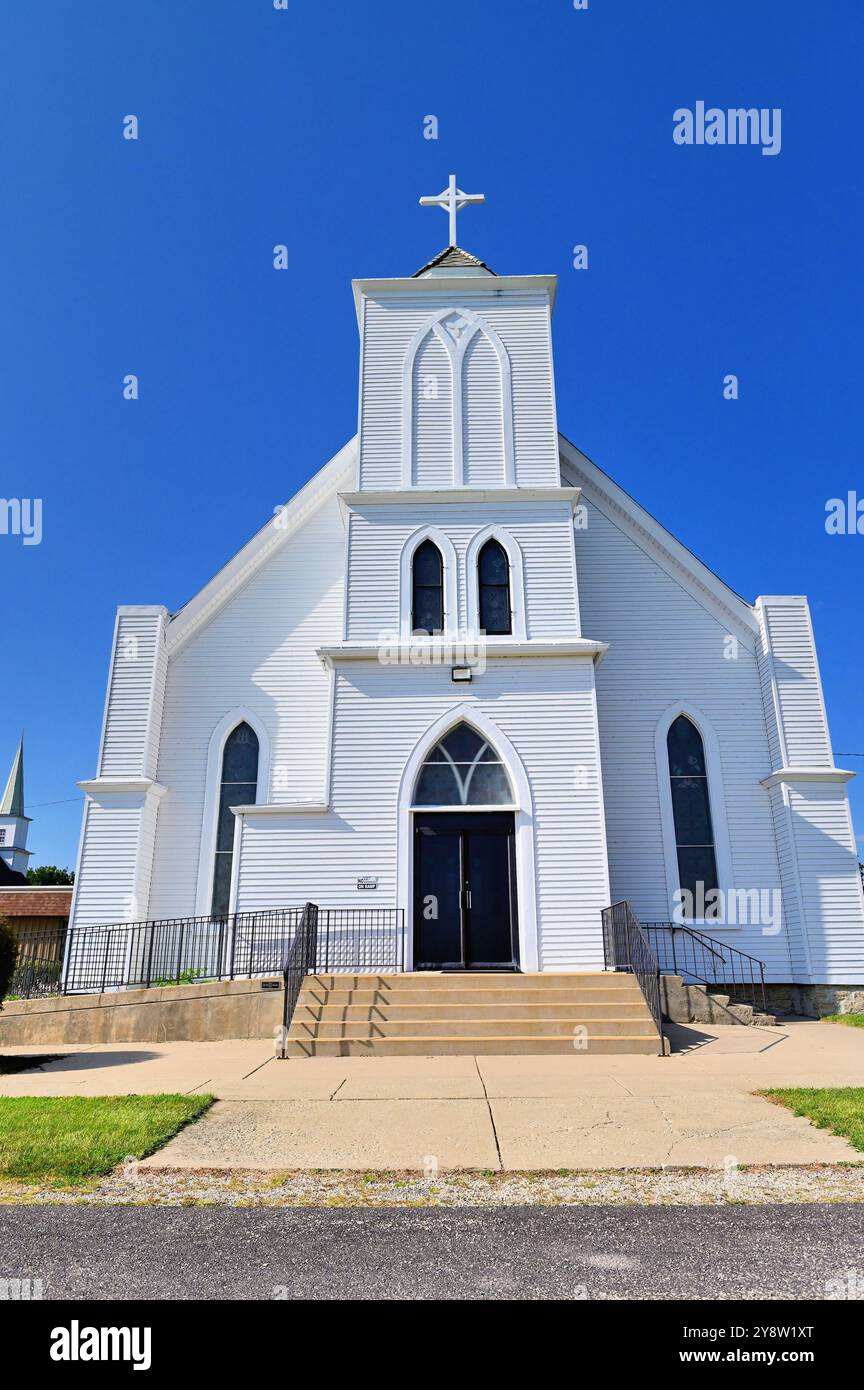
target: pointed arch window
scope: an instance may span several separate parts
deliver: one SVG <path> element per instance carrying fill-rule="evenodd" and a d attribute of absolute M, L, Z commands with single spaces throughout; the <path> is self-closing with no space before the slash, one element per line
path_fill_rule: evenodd
<path fill-rule="evenodd" d="M 489 538 L 481 548 L 478 561 L 479 627 L 489 635 L 511 634 L 512 630 L 512 609 L 511 604 L 509 558 L 503 546 L 495 538 Z"/>
<path fill-rule="evenodd" d="M 705 752 L 702 736 L 692 721 L 682 714 L 672 722 L 667 735 L 667 745 L 678 870 L 680 888 L 692 894 L 691 903 L 704 902 L 704 896 L 718 887 L 715 840 L 711 814 Z"/>
<path fill-rule="evenodd" d="M 442 634 L 444 627 L 444 575 L 442 555 L 435 543 L 427 538 L 418 546 L 412 557 L 412 632 L 419 634 Z"/>
<path fill-rule="evenodd" d="M 259 753 L 259 740 L 253 729 L 244 721 L 236 726 L 226 740 L 223 751 L 219 797 L 211 912 L 215 917 L 228 914 L 233 857 L 235 818 L 230 808 L 234 805 L 250 805 L 256 802 Z"/>
<path fill-rule="evenodd" d="M 449 731 L 428 753 L 419 771 L 413 800 L 416 806 L 485 806 L 514 804 L 513 792 L 507 772 L 498 754 L 486 740 L 466 723 L 462 722 Z"/>

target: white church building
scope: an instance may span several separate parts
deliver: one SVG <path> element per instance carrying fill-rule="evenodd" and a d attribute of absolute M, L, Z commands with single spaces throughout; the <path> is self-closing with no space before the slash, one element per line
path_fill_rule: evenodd
<path fill-rule="evenodd" d="M 324 907 L 400 909 L 404 968 L 592 972 L 604 968 L 601 910 L 625 899 L 642 922 L 682 921 L 765 962 L 766 980 L 785 984 L 851 986 L 864 982 L 864 905 L 846 785 L 853 774 L 835 766 L 807 600 L 800 595 L 741 598 L 559 432 L 551 338 L 556 276 L 497 273 L 456 245 L 455 212 L 467 199 L 452 181 L 437 202 L 451 213 L 450 246 L 413 276 L 353 281 L 359 340 L 359 431 L 179 612 L 157 605 L 118 608 L 95 778 L 80 783 L 86 793 L 72 926 L 248 912 L 314 902 Z"/>

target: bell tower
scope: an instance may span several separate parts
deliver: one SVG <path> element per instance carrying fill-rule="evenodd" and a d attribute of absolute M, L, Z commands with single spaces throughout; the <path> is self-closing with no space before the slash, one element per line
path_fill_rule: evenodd
<path fill-rule="evenodd" d="M 23 736 L 21 737 L 0 804 L 0 858 L 11 871 L 25 875 L 30 854 L 26 847 L 30 818 L 24 814 L 23 749 Z"/>

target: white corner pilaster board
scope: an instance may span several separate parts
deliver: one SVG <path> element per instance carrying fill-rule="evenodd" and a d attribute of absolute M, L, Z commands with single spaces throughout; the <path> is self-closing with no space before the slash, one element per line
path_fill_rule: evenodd
<path fill-rule="evenodd" d="M 460 665 L 477 666 L 493 659 L 589 659 L 598 664 L 608 650 L 608 644 L 587 639 L 513 641 L 493 638 L 451 641 L 445 637 L 439 640 L 432 638 L 416 638 L 412 640 L 373 643 L 367 642 L 348 642 L 316 648 L 319 659 L 328 668 L 350 662 L 375 662 L 395 668 L 415 669 L 419 667 Z"/>
<path fill-rule="evenodd" d="M 864 979 L 864 908 L 858 864 L 858 853 L 845 786 L 855 774 L 835 766 L 808 603 L 802 595 L 760 596 L 753 607 L 761 628 L 757 654 L 772 771 L 760 781 L 770 799 L 778 845 L 785 917 L 790 931 L 790 955 L 798 971 L 796 983 L 833 984 Z"/>
<path fill-rule="evenodd" d="M 833 767 L 823 768 L 781 768 L 760 781 L 762 786 L 769 789 L 781 784 L 802 783 L 844 784 L 856 776 L 855 772 Z"/>
<path fill-rule="evenodd" d="M 141 776 L 106 776 L 79 782 L 85 798 L 73 901 L 70 910 L 70 925 L 83 927 L 142 920 L 148 916 L 157 811 L 167 788 L 150 778 Z"/>
<path fill-rule="evenodd" d="M 169 615 L 163 605 L 124 605 L 117 608 L 97 761 L 97 776 L 113 778 L 139 775 L 151 778 L 155 776 L 167 663 L 165 635 Z"/>

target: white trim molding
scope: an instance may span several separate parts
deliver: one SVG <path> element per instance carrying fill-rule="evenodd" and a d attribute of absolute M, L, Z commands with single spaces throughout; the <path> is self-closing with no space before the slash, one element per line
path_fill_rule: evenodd
<path fill-rule="evenodd" d="M 270 749 L 271 742 L 269 731 L 261 718 L 245 706 L 238 706 L 227 712 L 214 729 L 210 737 L 208 748 L 196 893 L 196 915 L 209 915 L 212 900 L 216 837 L 224 746 L 230 733 L 242 722 L 247 723 L 257 735 L 259 747 L 256 796 L 262 802 L 267 802 L 269 794 Z"/>
<path fill-rule="evenodd" d="M 682 715 L 694 725 L 701 737 L 704 751 L 718 884 L 725 896 L 734 885 L 732 861 L 719 742 L 708 717 L 698 708 L 687 702 L 675 702 L 662 713 L 655 730 L 655 756 L 670 920 L 674 920 L 675 901 L 674 894 L 680 887 L 667 742 L 668 731 L 675 719 Z M 725 924 L 719 923 L 694 921 L 693 926 L 706 925 L 712 930 Z"/>
<path fill-rule="evenodd" d="M 808 782 L 813 783 L 845 783 L 857 776 L 854 772 L 833 767 L 817 768 L 793 768 L 786 767 L 773 772 L 767 777 L 761 780 L 761 785 L 769 789 L 779 784 Z"/>
<path fill-rule="evenodd" d="M 435 526 L 420 527 L 409 536 L 404 545 L 400 557 L 400 581 L 399 598 L 400 634 L 403 639 L 412 637 L 412 609 L 413 599 L 412 566 L 415 551 L 426 540 L 432 540 L 441 554 L 443 570 L 444 637 L 454 637 L 458 631 L 458 558 L 452 542 L 446 534 Z"/>
<path fill-rule="evenodd" d="M 479 487 L 371 489 L 360 491 L 339 490 L 339 501 L 348 509 L 374 505 L 394 505 L 403 507 L 407 504 L 428 503 L 456 505 L 502 503 L 521 504 L 527 501 L 566 502 L 573 511 L 580 502 L 581 489 L 574 486 Z"/>
<path fill-rule="evenodd" d="M 479 596 L 478 563 L 480 550 L 489 539 L 496 539 L 508 555 L 511 620 L 512 630 L 510 634 L 484 637 L 485 641 L 495 644 L 516 640 L 527 640 L 523 560 L 521 549 L 514 537 L 499 525 L 488 525 L 473 536 L 466 549 L 465 566 L 467 613 L 466 618 L 466 628 L 468 632 L 479 632 Z"/>
<path fill-rule="evenodd" d="M 443 668 L 453 665 L 479 666 L 494 658 L 530 659 L 535 658 L 591 658 L 597 665 L 608 650 L 609 644 L 585 638 L 556 640 L 542 639 L 520 641 L 507 638 L 467 638 L 463 635 L 455 641 L 447 637 L 416 637 L 395 643 L 358 641 L 316 647 L 317 656 L 327 668 L 349 662 L 370 661 L 385 662 L 395 668 L 414 669 L 418 666 L 439 665 Z"/>
<path fill-rule="evenodd" d="M 537 913 L 533 799 L 529 780 L 523 763 L 511 742 L 477 704 L 465 701 L 454 706 L 431 725 L 416 744 L 405 765 L 400 784 L 398 800 L 397 861 L 397 906 L 403 909 L 406 936 L 405 945 L 406 970 L 413 970 L 414 931 L 413 926 L 413 814 L 416 809 L 412 803 L 416 779 L 425 756 L 450 729 L 462 721 L 474 729 L 497 751 L 508 774 L 516 799 L 515 821 L 518 929 L 520 969 L 524 972 L 537 972 L 540 967 Z M 465 807 L 466 813 L 485 809 Z"/>
<path fill-rule="evenodd" d="M 443 347 L 450 365 L 451 379 L 452 479 L 454 486 L 464 486 L 463 409 L 463 378 L 465 357 L 469 344 L 481 333 L 492 346 L 498 362 L 502 419 L 502 481 L 505 486 L 515 486 L 515 469 L 511 364 L 506 348 L 492 326 L 473 311 L 453 305 L 436 313 L 418 328 L 407 348 L 402 366 L 402 450 L 401 479 L 403 488 L 412 488 L 415 483 L 414 432 L 414 368 L 418 352 L 429 336 L 433 335 Z M 454 318 L 460 329 L 455 335 L 447 330 L 446 321 Z"/>

